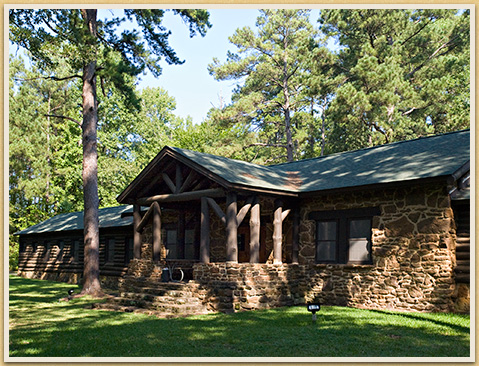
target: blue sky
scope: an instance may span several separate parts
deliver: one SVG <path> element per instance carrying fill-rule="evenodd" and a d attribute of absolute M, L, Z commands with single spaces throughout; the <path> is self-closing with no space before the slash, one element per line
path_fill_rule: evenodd
<path fill-rule="evenodd" d="M 205 119 L 208 111 L 211 107 L 220 105 L 220 96 L 227 105 L 230 101 L 231 93 L 236 84 L 236 80 L 222 81 L 217 81 L 207 72 L 207 65 L 216 57 L 223 63 L 226 59 L 227 50 L 236 52 L 236 47 L 228 42 L 228 37 L 234 34 L 237 28 L 248 26 L 255 29 L 255 24 L 259 11 L 255 9 L 210 9 L 210 22 L 213 26 L 208 31 L 205 37 L 197 36 L 190 38 L 188 27 L 184 24 L 179 16 L 174 16 L 172 12 L 166 12 L 163 24 L 173 32 L 170 38 L 170 44 L 176 52 L 180 59 L 185 60 L 183 65 L 168 65 L 162 62 L 163 73 L 157 80 L 150 75 L 143 76 L 138 87 L 162 87 L 168 91 L 169 95 L 175 97 L 177 104 L 176 115 L 181 117 L 192 116 L 194 123 L 200 123 Z M 312 24 L 316 24 L 318 17 L 319 10 L 313 10 L 311 17 Z"/>

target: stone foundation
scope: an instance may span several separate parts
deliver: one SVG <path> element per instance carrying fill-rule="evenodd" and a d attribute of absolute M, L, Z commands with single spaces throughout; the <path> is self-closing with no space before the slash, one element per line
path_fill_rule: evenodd
<path fill-rule="evenodd" d="M 206 301 L 210 303 L 212 308 L 219 311 L 232 310 L 247 310 L 296 305 L 316 301 L 323 304 L 349 306 L 361 308 L 418 311 L 450 311 L 454 308 L 451 298 L 451 293 L 454 289 L 454 282 L 446 278 L 432 280 L 426 275 L 415 278 L 406 273 L 402 276 L 393 276 L 375 266 L 363 265 L 334 265 L 256 264 L 210 263 L 208 264 L 195 264 L 194 269 L 194 279 L 206 293 Z"/>
<path fill-rule="evenodd" d="M 435 183 L 417 187 L 385 189 L 316 196 L 301 201 L 299 236 L 299 264 L 271 264 L 269 254 L 265 263 L 256 264 L 244 263 L 224 263 L 225 244 L 224 227 L 217 218 L 211 217 L 211 264 L 197 263 L 193 265 L 193 279 L 197 295 L 209 310 L 226 312 L 294 305 L 317 301 L 323 304 L 349 306 L 361 308 L 413 311 L 467 311 L 469 304 L 469 288 L 455 281 L 454 268 L 456 264 L 456 230 L 453 211 L 447 192 L 443 186 Z M 311 212 L 320 211 L 357 209 L 377 207 L 381 214 L 372 218 L 371 255 L 372 263 L 367 265 L 349 264 L 315 264 L 315 245 L 316 221 L 308 219 Z M 160 280 L 162 265 L 152 263 L 151 225 L 146 227 L 142 237 L 141 259 L 134 260 L 130 263 L 128 275 L 155 282 Z M 261 213 L 266 219 L 265 241 L 268 255 L 272 250 L 271 200 L 264 200 Z M 286 220 L 283 227 L 283 262 L 291 261 L 291 224 Z"/>

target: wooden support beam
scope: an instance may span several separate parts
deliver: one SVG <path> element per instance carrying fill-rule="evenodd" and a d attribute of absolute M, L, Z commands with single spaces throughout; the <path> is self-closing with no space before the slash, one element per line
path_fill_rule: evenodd
<path fill-rule="evenodd" d="M 136 203 L 142 205 L 149 205 L 154 202 L 182 202 L 200 199 L 203 197 L 223 197 L 225 194 L 223 188 L 215 188 L 209 189 L 187 192 L 176 194 L 165 194 L 148 197 L 139 198 Z"/>
<path fill-rule="evenodd" d="M 217 204 L 215 200 L 209 197 L 206 198 L 206 199 L 209 205 L 217 215 L 220 219 L 221 222 L 225 225 L 226 225 L 226 216 L 219 205 Z"/>
<path fill-rule="evenodd" d="M 300 215 L 300 208 L 298 207 L 294 207 L 293 212 L 293 228 L 292 237 L 293 235 L 292 242 L 292 262 L 293 264 L 297 264 L 299 263 L 298 259 L 299 253 L 299 237 Z"/>
<path fill-rule="evenodd" d="M 280 200 L 276 200 L 275 205 L 273 225 L 273 264 L 282 264 L 282 224 L 283 220 L 282 217 L 283 202 Z"/>
<path fill-rule="evenodd" d="M 237 196 L 235 192 L 228 191 L 227 196 L 226 221 L 226 261 L 231 262 L 238 263 L 237 227 L 238 229 L 237 218 Z"/>
<path fill-rule="evenodd" d="M 160 180 L 162 177 L 162 175 L 158 173 L 158 174 L 154 176 L 151 180 L 145 187 L 141 188 L 140 189 L 137 193 L 138 195 L 142 195 L 144 193 L 142 192 L 147 192 L 153 187 L 157 184 L 158 184 Z M 165 172 L 166 171 L 172 166 L 173 162 L 171 161 L 162 168 L 161 171 Z"/>
<path fill-rule="evenodd" d="M 162 173 L 162 177 L 164 182 L 165 182 L 172 192 L 173 193 L 177 193 L 176 191 L 176 187 L 172 180 L 169 177 L 166 173 Z"/>
<path fill-rule="evenodd" d="M 180 193 L 184 192 L 186 189 L 190 188 L 190 186 L 194 181 L 197 177 L 197 176 L 196 172 L 192 169 L 186 179 L 181 186 L 179 192 Z"/>
<path fill-rule="evenodd" d="M 140 223 L 141 219 L 141 213 L 140 215 L 141 206 L 137 205 L 133 205 L 133 257 L 136 259 L 140 259 L 141 255 L 141 234 L 137 229 Z"/>
<path fill-rule="evenodd" d="M 258 198 L 254 196 L 254 199 L 252 203 L 250 219 L 250 263 L 259 263 L 260 241 L 260 207 Z"/>
<path fill-rule="evenodd" d="M 202 197 L 201 200 L 201 205 L 200 226 L 201 224 L 200 233 L 200 261 L 203 263 L 210 263 L 210 225 L 209 208 L 208 203 L 206 197 Z"/>
<path fill-rule="evenodd" d="M 136 228 L 137 232 L 141 233 L 147 224 L 150 218 L 153 213 L 153 206 L 150 206 L 146 213 L 141 220 Z"/>
<path fill-rule="evenodd" d="M 251 196 L 247 198 L 247 199 L 244 206 L 240 209 L 237 215 L 237 222 L 238 226 L 240 226 L 249 210 L 251 208 L 253 200 L 254 200 L 254 196 Z"/>
<path fill-rule="evenodd" d="M 281 219 L 282 221 L 282 223 L 291 211 L 291 209 L 286 209 L 288 210 L 284 210 L 282 213 Z"/>
<path fill-rule="evenodd" d="M 160 259 L 161 247 L 161 210 L 159 204 L 156 202 L 154 202 L 151 207 L 153 208 L 153 261 L 157 263 Z"/>
<path fill-rule="evenodd" d="M 182 185 L 183 181 L 183 178 L 180 164 L 178 162 L 176 165 L 176 179 L 175 177 L 176 184 L 176 188 L 174 193 L 178 194 L 179 192 L 180 194 L 180 189 Z"/>

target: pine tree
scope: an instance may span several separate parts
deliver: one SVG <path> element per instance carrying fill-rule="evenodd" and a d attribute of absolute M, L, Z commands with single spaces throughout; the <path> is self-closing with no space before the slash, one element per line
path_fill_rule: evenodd
<path fill-rule="evenodd" d="M 339 53 L 336 72 L 341 78 L 333 100 L 327 112 L 328 120 L 332 126 L 329 135 L 334 150 L 339 151 L 359 148 L 432 134 L 465 128 L 469 126 L 469 11 L 460 13 L 456 10 L 431 9 L 427 10 L 362 9 L 358 10 L 325 10 L 321 12 L 320 22 L 323 30 L 328 36 L 338 38 L 341 49 Z"/>
<path fill-rule="evenodd" d="M 257 131 L 259 142 L 251 142 L 247 147 L 269 148 L 270 159 L 285 159 L 291 161 L 300 157 L 299 141 L 306 137 L 300 133 L 303 127 L 295 114 L 309 107 L 309 102 L 304 93 L 308 57 L 318 46 L 318 34 L 309 23 L 309 10 L 282 9 L 278 10 L 260 10 L 260 15 L 257 19 L 257 34 L 249 27 L 238 29 L 229 39 L 238 49 L 237 53 L 228 52 L 227 61 L 222 65 L 217 58 L 209 66 L 209 72 L 218 80 L 238 80 L 243 84 L 237 86 L 230 105 L 212 115 L 216 120 L 243 125 L 246 130 Z"/>
<path fill-rule="evenodd" d="M 45 65 L 58 73 L 49 77 L 53 80 L 81 79 L 82 83 L 82 123 L 83 168 L 82 172 L 84 204 L 84 230 L 85 252 L 84 279 L 82 293 L 97 296 L 103 295 L 99 280 L 99 246 L 97 158 L 97 128 L 98 118 L 97 77 L 111 80 L 117 88 L 129 96 L 128 100 L 134 105 L 138 105 L 138 101 L 133 98 L 134 94 L 125 81 L 126 77 L 139 75 L 147 68 L 156 76 L 160 76 L 161 68 L 158 62 L 162 56 L 170 64 L 178 64 L 182 62 L 168 44 L 169 33 L 161 24 L 164 10 L 132 9 L 125 10 L 126 18 L 130 21 L 136 21 L 143 34 L 143 39 L 137 30 L 123 30 L 120 36 L 117 35 L 118 26 L 124 22 L 125 18 L 114 18 L 110 20 L 97 20 L 97 9 L 12 9 L 9 14 L 10 28 L 10 40 L 26 48 L 40 65 Z M 191 37 L 197 33 L 204 35 L 209 26 L 208 13 L 203 10 L 173 10 L 189 24 Z M 58 60 L 65 60 L 74 74 L 65 75 L 58 67 Z"/>

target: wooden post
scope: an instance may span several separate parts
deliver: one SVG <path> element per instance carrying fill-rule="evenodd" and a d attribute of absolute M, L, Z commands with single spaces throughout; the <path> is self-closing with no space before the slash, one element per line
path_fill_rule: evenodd
<path fill-rule="evenodd" d="M 295 206 L 293 210 L 293 230 L 292 234 L 293 236 L 292 241 L 293 239 L 292 248 L 292 263 L 294 264 L 298 264 L 299 246 L 299 237 L 300 215 L 300 210 L 299 206 Z"/>
<path fill-rule="evenodd" d="M 200 238 L 200 261 L 203 263 L 210 263 L 210 225 L 209 208 L 208 203 L 206 197 L 201 197 L 201 214 L 200 223 L 201 227 Z"/>
<path fill-rule="evenodd" d="M 178 259 L 184 259 L 185 257 L 185 214 L 184 210 L 181 209 L 179 213 L 178 221 L 177 226 L 177 251 Z"/>
<path fill-rule="evenodd" d="M 228 192 L 227 195 L 226 222 L 226 262 L 232 262 L 237 263 L 238 261 L 237 228 L 237 197 L 235 192 Z"/>
<path fill-rule="evenodd" d="M 174 193 L 178 194 L 179 192 L 180 194 L 180 189 L 183 183 L 183 178 L 181 168 L 179 163 L 177 163 L 176 168 L 176 175 L 175 179 L 176 183 L 176 188 Z"/>
<path fill-rule="evenodd" d="M 260 238 L 260 208 L 259 201 L 257 197 L 255 197 L 253 203 L 251 210 L 250 219 L 250 263 L 259 263 Z"/>
<path fill-rule="evenodd" d="M 137 231 L 138 226 L 141 220 L 140 209 L 141 211 L 141 206 L 136 204 L 134 205 L 133 206 L 133 257 L 136 259 L 140 259 L 141 255 L 141 233 Z"/>
<path fill-rule="evenodd" d="M 153 211 L 153 261 L 156 262 L 160 260 L 161 246 L 161 212 L 159 204 L 156 202 L 154 202 L 153 205 L 154 206 Z"/>
<path fill-rule="evenodd" d="M 282 264 L 282 215 L 283 203 L 280 199 L 275 200 L 275 205 L 273 227 L 273 264 Z"/>

